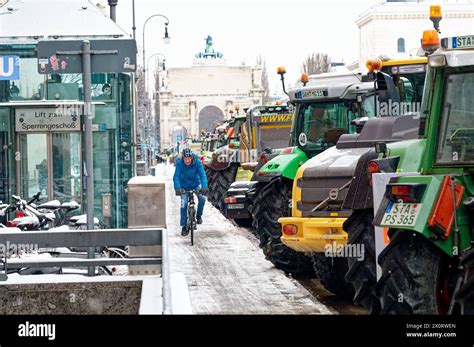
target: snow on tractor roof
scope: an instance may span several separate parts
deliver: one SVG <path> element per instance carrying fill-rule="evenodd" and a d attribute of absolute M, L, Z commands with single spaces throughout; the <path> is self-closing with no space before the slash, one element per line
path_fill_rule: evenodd
<path fill-rule="evenodd" d="M 372 82 L 361 82 L 362 77 L 361 73 L 340 72 L 338 73 L 326 73 L 309 76 L 308 84 L 304 86 L 300 83 L 293 89 L 289 91 L 290 100 L 294 101 L 313 100 L 331 99 L 338 98 L 354 98 L 356 94 L 366 93 L 369 91 L 373 91 L 374 86 Z"/>
<path fill-rule="evenodd" d="M 471 66 L 474 65 L 474 35 L 469 35 L 467 36 L 461 36 L 445 38 L 441 39 L 441 48 L 428 57 L 429 66 L 434 67 L 448 66 L 453 67 Z"/>

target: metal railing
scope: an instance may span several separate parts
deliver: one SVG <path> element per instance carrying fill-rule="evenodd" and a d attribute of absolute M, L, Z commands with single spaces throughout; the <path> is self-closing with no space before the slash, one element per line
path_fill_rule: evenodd
<path fill-rule="evenodd" d="M 139 229 L 111 229 L 89 230 L 52 231 L 0 231 L 0 245 L 4 245 L 3 265 L 0 269 L 4 274 L 0 274 L 0 280 L 7 280 L 7 269 L 13 269 L 47 267 L 91 267 L 113 265 L 161 265 L 162 290 L 163 302 L 163 314 L 172 314 L 168 253 L 168 243 L 166 229 L 158 228 L 141 228 Z M 8 259 L 9 251 L 6 246 L 15 246 L 20 249 L 23 245 L 34 245 L 35 249 L 65 247 L 69 248 L 78 247 L 85 247 L 134 246 L 162 246 L 161 256 L 132 258 L 116 258 L 104 257 L 89 259 L 85 259 L 79 254 L 75 257 L 71 254 L 63 258 L 39 259 Z"/>

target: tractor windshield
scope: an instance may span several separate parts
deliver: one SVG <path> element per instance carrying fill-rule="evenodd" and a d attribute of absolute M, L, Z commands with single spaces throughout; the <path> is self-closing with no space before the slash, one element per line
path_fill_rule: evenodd
<path fill-rule="evenodd" d="M 469 72 L 448 74 L 445 78 L 444 96 L 441 111 L 439 131 L 439 137 L 437 153 L 437 164 L 465 164 L 474 165 L 474 159 L 474 71 Z"/>
<path fill-rule="evenodd" d="M 272 149 L 283 148 L 288 146 L 290 129 L 290 125 L 281 125 L 277 126 L 269 125 L 262 125 L 260 129 L 260 135 L 258 147 L 261 152 L 268 147 Z"/>
<path fill-rule="evenodd" d="M 335 145 L 337 141 L 342 134 L 355 132 L 355 128 L 350 122 L 355 119 L 363 116 L 362 112 L 357 102 L 352 102 L 339 100 L 336 102 L 327 102 L 323 103 L 319 102 L 300 104 L 297 112 L 295 132 L 292 135 L 292 141 L 305 151 L 323 151 L 330 147 Z"/>

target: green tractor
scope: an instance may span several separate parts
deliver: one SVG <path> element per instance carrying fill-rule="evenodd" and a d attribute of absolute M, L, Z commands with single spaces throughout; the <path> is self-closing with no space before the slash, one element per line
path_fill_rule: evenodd
<path fill-rule="evenodd" d="M 474 132 L 474 35 L 441 39 L 441 48 L 428 56 L 428 69 L 421 108 L 420 139 L 388 144 L 380 143 L 375 148 L 380 157 L 369 162 L 367 169 L 374 181 L 374 200 L 377 195 L 375 190 L 376 182 L 381 176 L 388 175 L 389 179 L 383 190 L 380 206 L 376 211 L 374 223 L 386 234 L 386 242 L 377 251 L 381 274 L 375 288 L 375 293 L 380 300 L 381 314 L 444 314 L 450 312 L 473 314 L 474 300 Z M 424 48 L 436 47 L 437 31 L 426 31 L 423 36 Z"/>
<path fill-rule="evenodd" d="M 286 217 L 290 215 L 292 204 L 292 186 L 298 168 L 311 158 L 335 145 L 341 135 L 346 134 L 354 134 L 362 129 L 363 125 L 370 117 L 374 116 L 374 82 L 362 82 L 362 74 L 346 73 L 327 73 L 308 77 L 304 75 L 295 89 L 289 91 L 290 100 L 295 106 L 295 111 L 290 138 L 289 147 L 282 150 L 279 155 L 267 162 L 258 172 L 256 179 L 259 183 L 259 187 L 254 199 L 252 214 L 256 228 L 256 233 L 260 240 L 260 245 L 267 259 L 271 261 L 276 267 L 288 273 L 296 274 L 301 273 L 314 273 L 310 258 L 289 248 L 281 243 L 281 227 L 277 220 L 281 217 Z M 284 69 L 279 69 L 283 82 Z"/>

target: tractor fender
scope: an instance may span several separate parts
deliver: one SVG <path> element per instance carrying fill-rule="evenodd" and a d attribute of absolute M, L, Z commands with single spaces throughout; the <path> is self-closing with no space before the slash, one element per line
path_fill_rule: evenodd
<path fill-rule="evenodd" d="M 271 181 L 276 178 L 283 177 L 288 179 L 293 180 L 299 167 L 307 161 L 308 157 L 306 153 L 297 147 L 294 147 L 294 149 L 291 153 L 285 154 L 281 153 L 266 163 L 258 172 L 256 178 L 258 181 L 267 183 Z"/>
<path fill-rule="evenodd" d="M 378 155 L 375 151 L 375 149 L 371 149 L 371 150 L 362 155 L 358 161 L 353 178 L 343 205 L 343 209 L 352 209 L 350 210 L 373 208 L 373 199 L 372 188 L 368 174 L 368 163 L 373 160 L 377 159 Z"/>

